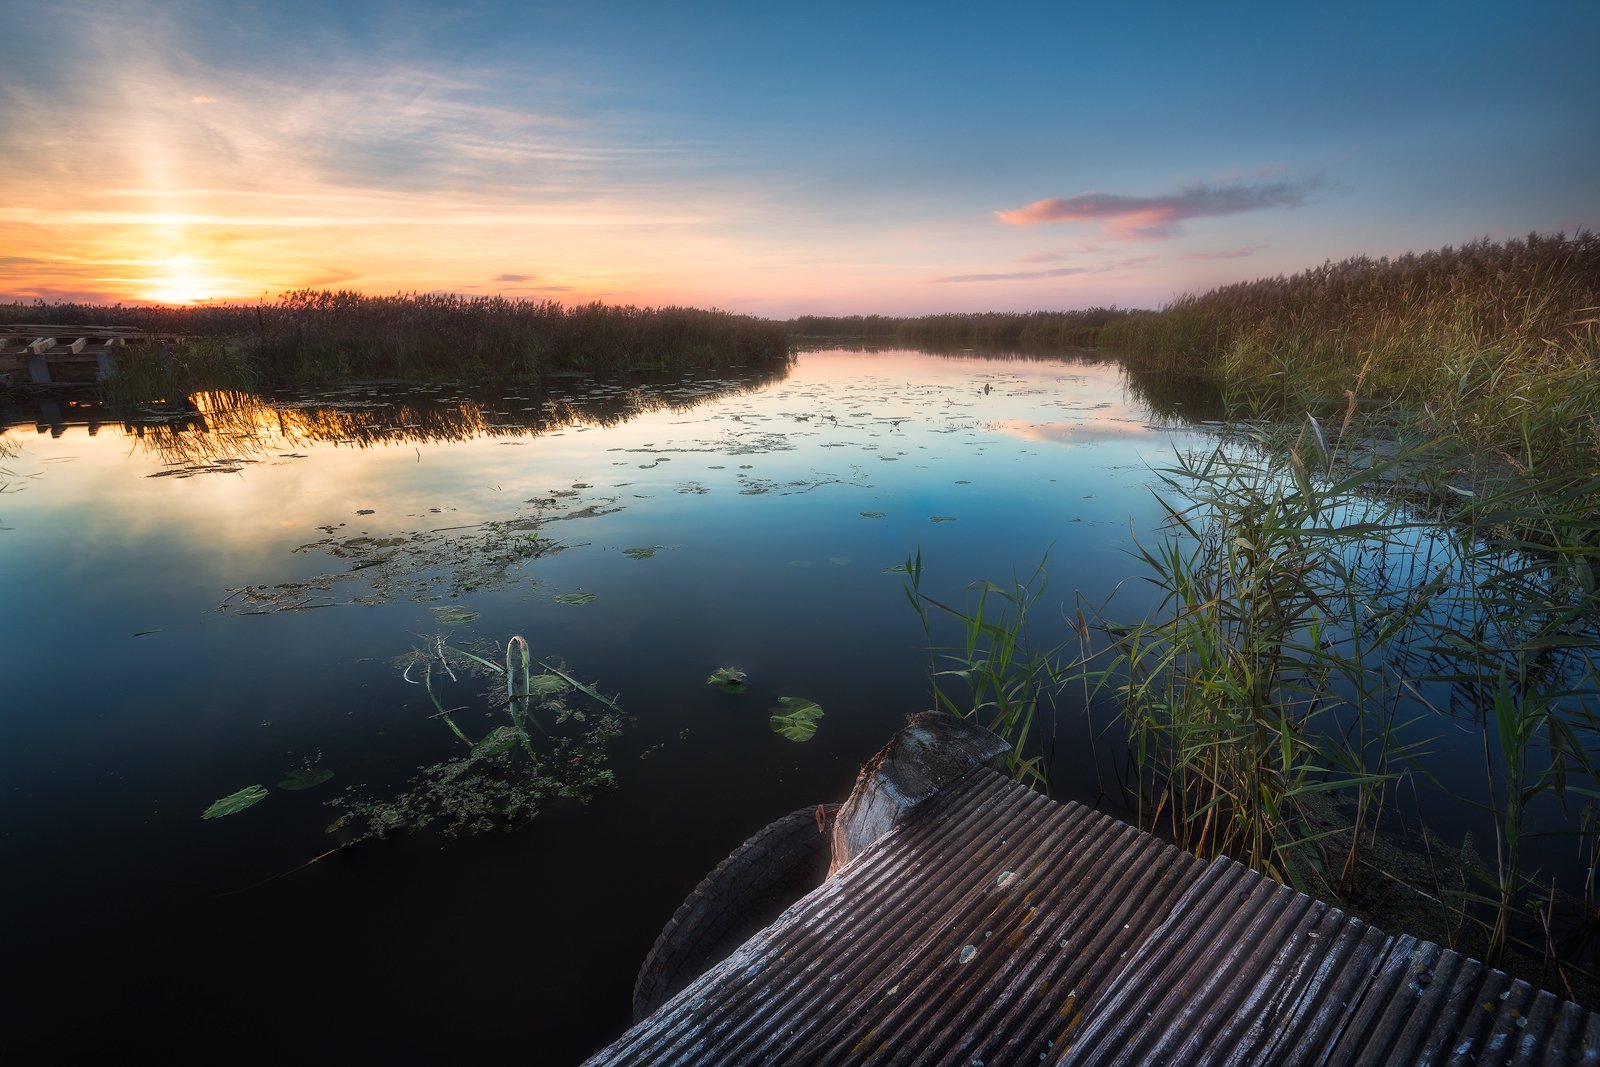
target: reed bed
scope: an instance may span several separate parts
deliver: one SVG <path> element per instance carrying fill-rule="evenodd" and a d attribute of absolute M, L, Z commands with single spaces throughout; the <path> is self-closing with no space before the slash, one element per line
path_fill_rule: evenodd
<path fill-rule="evenodd" d="M 1522 475 L 1573 472 L 1600 466 L 1600 236 L 1582 231 L 1497 242 L 1486 240 L 1393 258 L 1354 257 L 1295 274 L 1226 286 L 1201 295 L 1184 296 L 1158 312 L 1135 312 L 1104 324 L 1099 340 L 1142 366 L 1217 377 L 1243 402 L 1259 410 L 1298 411 L 1343 407 L 1354 394 L 1404 407 L 1425 434 L 1457 437 L 1467 448 L 1496 458 Z"/>
<path fill-rule="evenodd" d="M 557 302 L 425 294 L 366 296 L 358 293 L 300 290 L 260 304 L 128 307 L 61 303 L 0 305 L 0 323 L 127 325 L 188 338 L 179 356 L 192 364 L 233 364 L 224 377 L 237 385 L 241 366 L 260 376 L 322 381 L 344 377 L 521 379 L 555 371 L 606 372 L 785 362 L 790 354 L 788 334 L 780 324 L 720 311 L 676 307 L 644 308 L 593 303 L 565 306 Z"/>
<path fill-rule="evenodd" d="M 789 321 L 788 328 L 799 336 L 891 339 L 899 343 L 936 348 L 969 347 L 1009 348 L 1016 350 L 1046 350 L 1077 347 L 1094 347 L 1101 330 L 1106 324 L 1131 314 L 1116 308 L 1095 308 L 1076 311 L 1039 311 L 1023 313 L 957 313 L 901 318 L 874 315 L 841 317 L 803 316 Z"/>

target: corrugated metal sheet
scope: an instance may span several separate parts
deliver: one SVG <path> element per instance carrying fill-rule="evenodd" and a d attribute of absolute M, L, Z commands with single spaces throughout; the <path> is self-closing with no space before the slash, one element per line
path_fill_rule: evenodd
<path fill-rule="evenodd" d="M 1059 804 L 979 768 L 928 801 L 901 825 L 592 1060 L 591 1064 L 1123 1064 L 1600 1064 L 1600 1017 L 1435 945 L 1387 934 L 1230 861 L 1201 862 L 1123 823 L 1074 804 Z"/>

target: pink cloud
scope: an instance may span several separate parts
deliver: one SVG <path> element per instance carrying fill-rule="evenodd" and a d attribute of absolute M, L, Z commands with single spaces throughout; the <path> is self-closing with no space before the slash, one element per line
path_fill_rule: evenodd
<path fill-rule="evenodd" d="M 1065 259 L 1062 255 L 1054 253 L 1036 253 L 1017 257 L 1017 262 L 1026 263 L 1036 263 L 1057 262 Z"/>
<path fill-rule="evenodd" d="M 1033 225 L 1050 222 L 1100 221 L 1103 234 L 1123 240 L 1168 239 L 1182 234 L 1181 222 L 1192 218 L 1215 217 L 1277 207 L 1298 207 L 1305 203 L 1307 192 L 1315 183 L 1282 181 L 1262 184 L 1195 185 L 1173 195 L 1150 197 L 1089 193 L 1065 199 L 1057 198 L 1039 200 L 1019 209 L 994 212 L 1001 221 L 1017 225 Z"/>

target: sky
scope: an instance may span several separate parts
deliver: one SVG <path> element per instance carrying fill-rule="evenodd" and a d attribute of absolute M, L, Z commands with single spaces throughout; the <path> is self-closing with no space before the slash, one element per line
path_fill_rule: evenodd
<path fill-rule="evenodd" d="M 1160 306 L 1178 295 L 1341 259 L 1600 226 L 1600 7 L 1596 0 L 1420 3 L 960 3 L 540 2 L 0 0 L 0 301 L 253 302 L 300 288 L 505 295 L 514 298 L 711 307 L 771 317 Z"/>

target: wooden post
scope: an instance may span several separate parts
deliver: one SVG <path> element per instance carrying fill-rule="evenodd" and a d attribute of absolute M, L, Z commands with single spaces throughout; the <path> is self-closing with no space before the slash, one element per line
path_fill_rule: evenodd
<path fill-rule="evenodd" d="M 38 384 L 48 384 L 52 382 L 49 371 L 47 357 L 41 354 L 33 354 L 28 357 L 28 366 L 32 383 Z"/>

